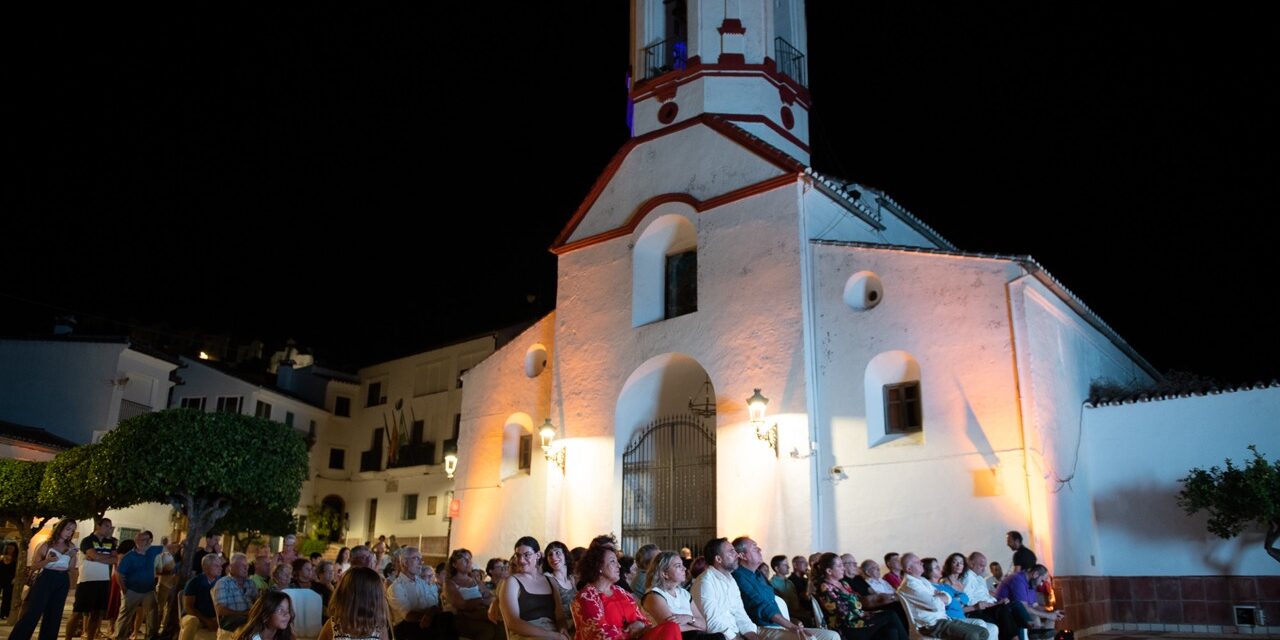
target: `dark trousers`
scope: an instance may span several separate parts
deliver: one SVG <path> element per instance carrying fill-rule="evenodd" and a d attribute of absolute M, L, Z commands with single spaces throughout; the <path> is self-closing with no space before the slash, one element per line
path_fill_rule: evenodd
<path fill-rule="evenodd" d="M 14 575 L 9 575 L 6 577 L 0 575 L 0 619 L 7 619 L 12 605 Z"/>
<path fill-rule="evenodd" d="M 435 614 L 430 625 L 423 629 L 419 623 L 406 620 L 396 624 L 393 628 L 393 633 L 395 640 L 453 640 L 459 637 L 454 626 L 454 617 L 452 613 L 440 612 Z"/>
<path fill-rule="evenodd" d="M 67 572 L 47 569 L 41 572 L 28 596 L 26 611 L 11 632 L 10 640 L 30 640 L 37 624 L 40 624 L 39 640 L 57 640 L 60 631 L 62 615 L 69 589 L 69 580 Z"/>
<path fill-rule="evenodd" d="M 723 634 L 719 633 L 708 633 L 694 630 L 681 632 L 682 640 L 726 640 Z"/>
<path fill-rule="evenodd" d="M 966 617 L 982 620 L 996 625 L 999 631 L 999 640 L 1008 640 L 1019 635 L 1021 627 L 1014 614 L 1012 607 L 1008 604 L 1000 604 L 981 610 L 976 610 L 967 614 Z"/>

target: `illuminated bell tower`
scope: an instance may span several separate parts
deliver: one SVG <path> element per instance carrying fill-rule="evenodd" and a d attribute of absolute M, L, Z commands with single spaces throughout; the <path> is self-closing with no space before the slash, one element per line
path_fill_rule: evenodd
<path fill-rule="evenodd" d="M 807 39 L 803 0 L 632 0 L 631 31 L 631 129 L 633 137 L 645 136 L 705 114 L 724 118 L 805 164 L 810 160 L 808 119 L 811 101 L 807 85 Z"/>

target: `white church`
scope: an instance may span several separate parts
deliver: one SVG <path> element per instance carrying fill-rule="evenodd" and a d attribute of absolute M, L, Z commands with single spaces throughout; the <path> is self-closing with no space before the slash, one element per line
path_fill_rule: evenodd
<path fill-rule="evenodd" d="M 889 550 L 933 555 L 980 550 L 1005 563 L 1004 532 L 1017 529 L 1052 572 L 1071 627 L 1083 632 L 1114 628 L 1222 631 L 1238 605 L 1266 612 L 1280 607 L 1280 577 L 1256 535 L 1220 541 L 1176 507 L 1177 480 L 1191 468 L 1244 457 L 1251 443 L 1273 458 L 1280 456 L 1280 387 L 1264 387 L 1093 406 L 1086 401 L 1093 382 L 1150 383 L 1159 373 L 1048 270 L 1029 257 L 974 254 L 957 248 L 883 192 L 821 175 L 808 166 L 810 93 L 804 84 L 804 0 L 632 1 L 633 136 L 613 158 L 550 249 L 558 256 L 557 309 L 465 374 L 450 546 L 470 548 L 478 558 L 505 557 L 520 534 L 579 547 L 599 533 L 615 533 L 628 553 L 644 542 L 697 549 L 710 537 L 752 535 L 768 555 L 836 551 L 877 559 Z"/>

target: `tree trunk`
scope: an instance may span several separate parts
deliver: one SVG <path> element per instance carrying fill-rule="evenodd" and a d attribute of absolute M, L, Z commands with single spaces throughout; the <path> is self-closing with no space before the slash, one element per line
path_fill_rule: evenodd
<path fill-rule="evenodd" d="M 184 587 L 199 568 L 193 566 L 195 551 L 201 539 L 212 530 L 217 521 L 225 515 L 231 506 L 231 500 L 222 497 L 208 498 L 200 496 L 177 495 L 170 497 L 170 503 L 188 518 L 187 537 L 184 543 L 183 561 L 179 573 L 179 584 Z"/>
<path fill-rule="evenodd" d="M 28 549 L 36 531 L 43 527 L 50 518 L 46 517 L 40 520 L 38 524 L 34 524 L 35 518 L 31 516 L 25 516 L 18 519 L 19 542 L 15 570 L 15 577 L 12 585 L 11 608 L 7 621 L 9 625 L 16 625 L 21 612 L 21 606 L 23 599 L 23 591 L 25 584 Z"/>
<path fill-rule="evenodd" d="M 1280 520 L 1270 522 L 1264 545 L 1264 547 L 1269 555 L 1278 562 L 1280 562 L 1280 549 L 1276 549 L 1276 543 L 1280 536 Z"/>

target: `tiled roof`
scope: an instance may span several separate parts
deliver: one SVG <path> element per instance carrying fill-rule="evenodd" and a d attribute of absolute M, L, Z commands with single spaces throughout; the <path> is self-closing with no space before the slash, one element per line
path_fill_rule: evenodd
<path fill-rule="evenodd" d="M 908 224 L 946 249 L 952 251 L 956 251 L 957 247 L 887 194 L 882 191 L 873 188 L 858 184 L 859 189 L 866 192 L 874 194 L 881 201 L 898 217 Z M 871 209 L 857 195 L 849 193 L 846 187 L 850 184 L 857 184 L 850 182 L 842 182 L 826 176 L 809 167 L 805 169 L 805 173 L 813 177 L 815 181 L 834 191 L 847 202 L 853 205 L 862 212 L 878 220 L 883 219 L 880 211 Z"/>
<path fill-rule="evenodd" d="M 1203 388 L 1176 392 L 1140 391 L 1114 396 L 1105 396 L 1086 402 L 1084 406 L 1088 408 L 1094 408 L 1125 405 L 1195 397 L 1201 397 L 1275 388 L 1280 388 L 1280 380 L 1274 380 L 1241 385 L 1225 385 L 1221 386 L 1211 383 Z"/>
<path fill-rule="evenodd" d="M 79 446 L 75 443 L 50 433 L 44 429 L 20 425 L 0 420 L 0 439 L 5 439 L 33 444 L 52 449 L 63 450 Z"/>

